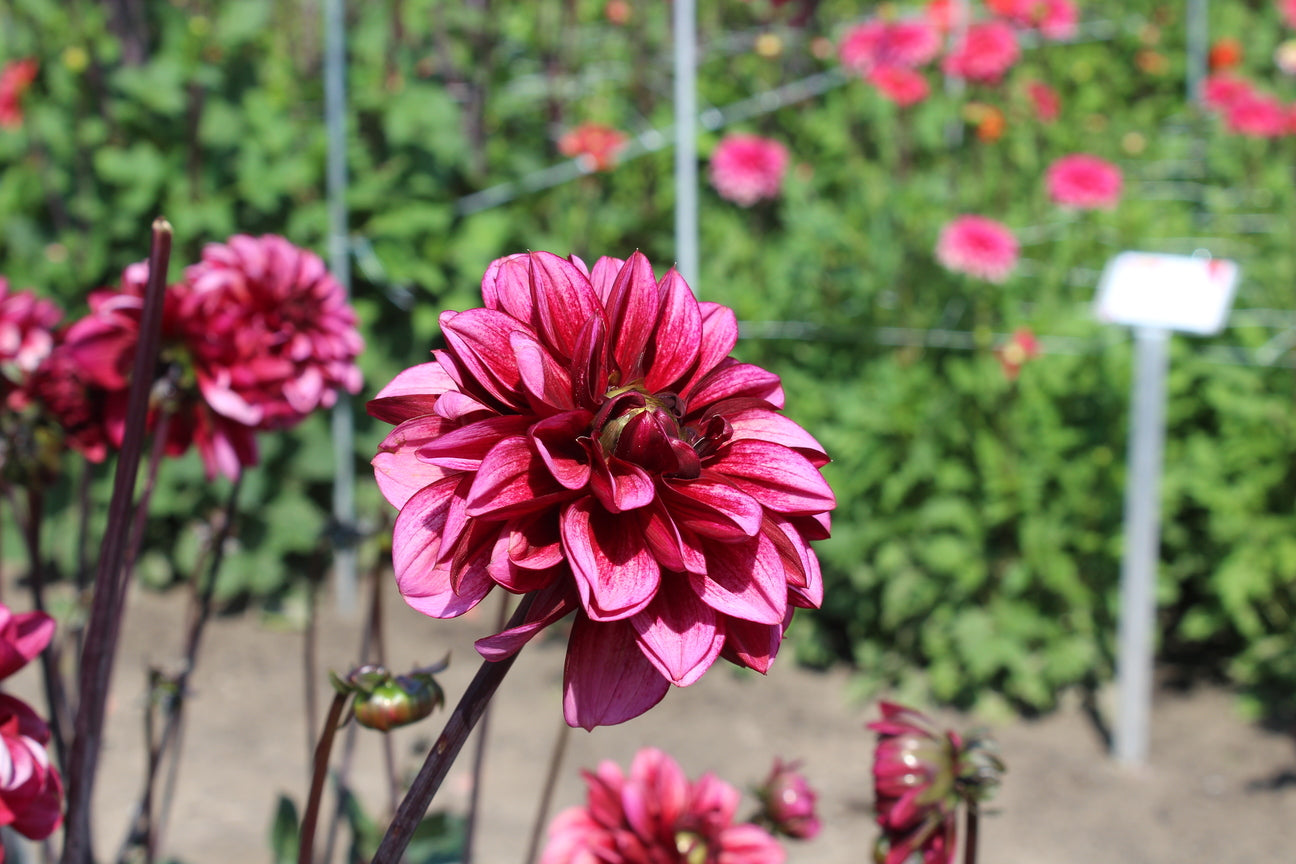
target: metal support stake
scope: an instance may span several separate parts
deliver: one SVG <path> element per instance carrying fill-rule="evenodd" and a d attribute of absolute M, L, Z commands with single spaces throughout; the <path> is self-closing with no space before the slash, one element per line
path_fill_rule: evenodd
<path fill-rule="evenodd" d="M 1187 57 L 1186 95 L 1190 105 L 1200 104 L 1202 83 L 1208 71 L 1208 0 L 1188 0 L 1186 33 Z"/>
<path fill-rule="evenodd" d="M 324 0 L 325 43 L 324 76 L 326 129 L 328 145 L 326 166 L 329 232 L 329 268 L 349 299 L 351 292 L 347 207 L 345 198 L 348 181 L 346 159 L 347 148 L 345 74 L 346 68 L 344 0 Z M 357 571 L 355 541 L 355 514 L 354 425 L 350 396 L 344 391 L 339 393 L 331 418 L 335 468 L 333 491 L 333 515 L 339 532 L 334 547 L 334 583 L 337 608 L 344 613 L 351 613 L 357 606 Z"/>
<path fill-rule="evenodd" d="M 675 79 L 674 83 L 676 208 L 675 213 L 676 269 L 697 293 L 699 276 L 696 119 L 696 13 L 694 0 L 674 0 L 673 9 Z"/>
<path fill-rule="evenodd" d="M 1132 389 L 1125 506 L 1124 545 L 1121 580 L 1119 639 L 1117 666 L 1119 709 L 1113 744 L 1114 755 L 1119 762 L 1130 765 L 1142 764 L 1147 757 L 1152 690 L 1156 576 L 1159 553 L 1159 499 L 1165 432 L 1166 379 L 1168 362 L 1169 331 L 1161 328 L 1141 327 L 1135 329 L 1136 364 Z"/>

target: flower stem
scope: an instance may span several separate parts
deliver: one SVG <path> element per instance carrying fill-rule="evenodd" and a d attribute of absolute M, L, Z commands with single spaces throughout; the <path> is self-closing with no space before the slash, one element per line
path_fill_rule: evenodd
<path fill-rule="evenodd" d="M 102 734 L 105 707 L 120 626 L 120 603 L 122 566 L 129 534 L 135 485 L 145 439 L 149 400 L 160 343 L 162 313 L 173 228 L 161 217 L 153 222 L 148 275 L 128 402 L 126 421 L 95 581 L 95 593 L 88 624 L 79 685 L 80 699 L 67 771 L 68 787 L 67 831 L 62 859 L 63 864 L 89 864 L 93 859 L 90 808 Z"/>
<path fill-rule="evenodd" d="M 391 822 L 371 864 L 397 864 L 469 734 L 516 658 L 516 654 L 499 661 L 484 661 L 451 715 Z M 534 595 L 530 594 L 524 596 L 507 625 L 508 628 L 516 627 L 526 620 Z"/>
<path fill-rule="evenodd" d="M 564 720 L 560 720 L 559 729 L 552 749 L 544 786 L 541 795 L 532 829 L 527 854 L 523 864 L 535 864 L 541 840 L 551 807 L 553 795 L 557 784 L 558 773 L 564 758 L 571 728 Z"/>
<path fill-rule="evenodd" d="M 966 812 L 966 826 L 964 848 L 963 864 L 976 864 L 979 838 L 979 817 L 978 808 L 975 803 L 969 803 Z"/>
<path fill-rule="evenodd" d="M 300 830 L 298 864 L 312 864 L 314 838 L 316 831 L 323 789 L 333 742 L 343 709 L 350 695 L 349 693 L 335 692 L 315 753 L 312 780 L 307 806 L 304 812 Z"/>

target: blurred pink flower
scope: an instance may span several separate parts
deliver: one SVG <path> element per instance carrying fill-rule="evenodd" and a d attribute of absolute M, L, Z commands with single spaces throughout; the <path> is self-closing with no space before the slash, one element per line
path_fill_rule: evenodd
<path fill-rule="evenodd" d="M 769 775 L 757 791 L 761 804 L 761 812 L 758 822 L 770 828 L 773 832 L 802 840 L 812 839 L 820 833 L 822 826 L 816 811 L 817 794 L 799 770 L 799 762 L 785 763 L 780 759 L 776 759 Z"/>
<path fill-rule="evenodd" d="M 964 38 L 946 55 L 942 68 L 947 74 L 980 83 L 997 84 L 1020 56 L 1016 33 L 1008 24 L 1001 21 L 977 22 L 968 27 Z"/>
<path fill-rule="evenodd" d="M 780 142 L 754 135 L 732 134 L 725 137 L 717 146 L 710 159 L 709 174 L 711 183 L 721 196 L 744 207 L 750 206 L 763 199 L 774 199 L 780 194 L 789 159 L 787 149 Z"/>
<path fill-rule="evenodd" d="M 603 761 L 595 772 L 582 772 L 587 788 L 587 803 L 561 812 L 548 827 L 548 842 L 539 864 L 778 864 L 787 856 L 778 841 L 759 825 L 734 822 L 741 794 L 732 786 L 707 773 L 691 783 L 676 762 L 660 750 L 649 748 L 640 750 L 632 762 L 628 778 L 612 761 Z"/>
<path fill-rule="evenodd" d="M 44 745 L 50 740 L 50 732 L 45 722 L 23 701 L 6 694 L 0 694 L 0 826 L 10 826 L 19 833 L 31 839 L 42 839 L 49 836 L 61 822 L 62 785 L 58 772 L 51 764 Z M 0 679 L 10 677 L 44 650 L 54 635 L 55 621 L 43 612 L 14 613 L 0 602 Z"/>
<path fill-rule="evenodd" d="M 23 120 L 21 97 L 35 79 L 39 68 L 37 60 L 28 58 L 7 63 L 0 71 L 0 128 L 13 129 L 21 127 Z"/>
<path fill-rule="evenodd" d="M 11 392 L 25 385 L 31 375 L 52 350 L 55 342 L 53 330 L 63 315 L 52 301 L 38 298 L 31 290 L 11 292 L 7 280 L 0 276 L 0 402 L 7 400 Z"/>
<path fill-rule="evenodd" d="M 868 76 L 869 83 L 873 84 L 884 97 L 900 106 L 910 106 L 925 100 L 931 91 L 925 75 L 911 69 L 891 66 L 875 68 Z"/>
<path fill-rule="evenodd" d="M 379 487 L 399 512 L 392 549 L 398 586 L 410 606 L 435 618 L 457 617 L 477 605 L 495 586 L 535 595 L 527 623 L 477 642 L 487 660 L 509 657 L 544 627 L 575 611 L 565 666 L 564 711 L 569 724 L 586 728 L 623 722 L 653 707 L 671 686 L 695 683 L 718 657 L 763 672 L 771 665 L 794 606 L 818 607 L 823 585 L 809 540 L 826 538 L 835 497 L 818 471 L 828 458 L 813 437 L 779 413 L 784 400 L 778 376 L 727 357 L 738 336 L 733 311 L 697 300 L 674 269 L 657 282 L 647 258 L 637 252 L 625 261 L 602 257 L 589 272 L 583 262 L 539 251 L 492 262 L 481 282 L 485 308 L 441 313 L 446 349 L 433 352 L 435 361 L 403 371 L 367 406 L 374 417 L 396 425 L 373 460 Z"/>
<path fill-rule="evenodd" d="M 939 33 L 930 21 L 920 18 L 912 18 L 890 21 L 874 18 L 846 32 L 839 46 L 839 55 L 842 65 L 864 77 L 880 67 L 913 68 L 924 65 L 934 59 L 941 47 Z"/>
<path fill-rule="evenodd" d="M 105 419 L 105 391 L 92 387 L 88 375 L 64 344 L 58 344 L 33 373 L 22 393 L 22 400 L 38 402 L 48 415 L 63 431 L 63 443 L 79 452 L 91 462 L 102 462 L 106 457 L 111 443 Z"/>
<path fill-rule="evenodd" d="M 1225 108 L 1225 124 L 1229 131 L 1243 136 L 1265 138 L 1282 137 L 1290 132 L 1290 121 L 1288 107 L 1274 96 L 1254 91 L 1235 100 Z"/>
<path fill-rule="evenodd" d="M 1015 330 L 1009 339 L 995 351 L 1006 377 L 1011 381 L 1016 379 L 1025 363 L 1039 356 L 1041 352 L 1038 340 L 1029 328 L 1020 328 Z"/>
<path fill-rule="evenodd" d="M 1049 197 L 1054 202 L 1065 207 L 1080 209 L 1110 209 L 1116 206 L 1121 196 L 1123 181 L 1122 173 L 1117 166 L 1103 159 L 1087 154 L 1071 154 L 1055 160 L 1046 171 L 1045 180 Z"/>
<path fill-rule="evenodd" d="M 947 34 L 957 28 L 966 17 L 966 6 L 962 4 L 962 0 L 928 0 L 923 12 L 923 17 L 942 34 Z"/>
<path fill-rule="evenodd" d="M 1039 81 L 1030 81 L 1026 87 L 1028 96 L 1038 118 L 1046 123 L 1050 123 L 1056 120 L 1060 113 L 1060 98 L 1057 92 L 1051 86 Z"/>
<path fill-rule="evenodd" d="M 0 603 L 0 679 L 8 678 L 38 656 L 51 641 L 56 627 L 54 619 L 43 612 L 35 611 L 15 614 L 7 605 Z"/>
<path fill-rule="evenodd" d="M 188 293 L 183 312 L 188 318 L 202 322 L 201 328 L 220 337 L 196 340 L 198 385 L 218 413 L 260 429 L 291 428 L 316 409 L 333 407 L 339 391 L 358 392 L 364 382 L 354 360 L 363 348 L 356 317 L 340 286 L 317 255 L 273 234 L 259 237 L 236 235 L 223 244 L 207 244 L 198 263 L 185 269 Z"/>
<path fill-rule="evenodd" d="M 1074 0 L 987 0 L 987 6 L 991 12 L 1021 27 L 1038 29 L 1044 38 L 1052 40 L 1069 39 L 1075 35 L 1078 23 L 1078 10 Z"/>
<path fill-rule="evenodd" d="M 612 127 L 595 123 L 584 123 L 568 131 L 559 139 L 558 146 L 560 153 L 568 157 L 579 158 L 588 170 L 605 171 L 614 166 L 619 152 L 627 140 L 626 134 Z"/>
<path fill-rule="evenodd" d="M 1251 96 L 1256 92 L 1252 83 L 1245 79 L 1225 73 L 1219 73 L 1206 76 L 1202 85 L 1202 98 L 1207 107 L 1217 111 L 1225 111 L 1238 101 Z"/>
<path fill-rule="evenodd" d="M 942 229 L 936 248 L 936 258 L 947 269 L 992 282 L 1003 282 L 1016 266 L 1018 258 L 1018 244 L 1012 232 L 1002 223 L 977 215 L 965 215 L 956 218 Z"/>
<path fill-rule="evenodd" d="M 1276 0 L 1276 5 L 1287 26 L 1291 28 L 1296 28 L 1296 0 Z"/>

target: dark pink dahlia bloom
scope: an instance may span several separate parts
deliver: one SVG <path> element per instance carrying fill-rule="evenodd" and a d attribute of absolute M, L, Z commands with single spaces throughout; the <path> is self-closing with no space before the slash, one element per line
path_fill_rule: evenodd
<path fill-rule="evenodd" d="M 36 369 L 52 351 L 55 343 L 54 328 L 62 317 L 61 311 L 50 301 L 38 298 L 33 292 L 27 290 L 11 292 L 7 280 L 0 276 L 0 397 L 5 397 L 12 390 L 25 384 Z"/>
<path fill-rule="evenodd" d="M 788 763 L 776 758 L 768 776 L 757 792 L 761 805 L 760 822 L 772 828 L 774 832 L 799 840 L 811 840 L 821 832 L 822 824 L 817 812 L 817 794 L 799 769 L 799 762 Z"/>
<path fill-rule="evenodd" d="M 49 836 L 61 823 L 62 782 L 57 771 L 51 763 L 45 746 L 50 739 L 50 731 L 46 723 L 23 701 L 6 694 L 0 694 L 0 826 L 9 826 L 30 839 L 42 839 Z M 54 619 L 41 612 L 14 613 L 0 602 L 0 679 L 9 677 L 37 656 L 49 644 L 55 629 Z"/>
<path fill-rule="evenodd" d="M 674 269 L 658 281 L 646 257 L 601 258 L 590 272 L 581 261 L 541 252 L 500 258 L 487 269 L 482 285 L 485 308 L 441 314 L 447 349 L 434 352 L 435 361 L 403 371 L 368 404 L 371 415 L 397 425 L 374 458 L 378 484 L 399 512 L 392 549 L 399 588 L 410 606 L 436 618 L 455 617 L 474 607 L 494 586 L 535 595 L 526 624 L 477 642 L 487 660 L 508 657 L 544 627 L 576 611 L 566 659 L 564 710 L 569 723 L 587 728 L 623 722 L 657 704 L 670 686 L 694 683 L 719 656 L 764 673 L 774 658 L 794 606 L 818 607 L 823 583 L 809 541 L 827 537 L 834 496 L 818 470 L 828 459 L 813 437 L 779 413 L 784 399 L 778 376 L 728 357 L 737 340 L 736 318 L 728 307 L 698 302 Z"/>
<path fill-rule="evenodd" d="M 741 796 L 735 788 L 708 773 L 691 783 L 676 762 L 661 750 L 646 748 L 636 755 L 627 778 L 617 764 L 605 760 L 595 772 L 582 772 L 587 786 L 587 804 L 562 811 L 549 826 L 549 839 L 540 864 L 782 864 L 787 856 L 778 841 L 760 826 L 733 822 Z"/>

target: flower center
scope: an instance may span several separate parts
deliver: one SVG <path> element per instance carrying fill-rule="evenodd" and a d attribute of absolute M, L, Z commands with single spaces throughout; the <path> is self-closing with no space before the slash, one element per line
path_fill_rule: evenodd
<path fill-rule="evenodd" d="M 720 416 L 705 417 L 699 427 L 683 425 L 687 408 L 679 395 L 669 391 L 651 394 L 642 389 L 641 383 L 611 388 L 591 424 L 591 437 L 595 438 L 606 457 L 615 457 L 631 462 L 652 473 L 690 479 L 699 476 L 703 460 L 713 455 L 732 434 L 732 427 Z"/>

